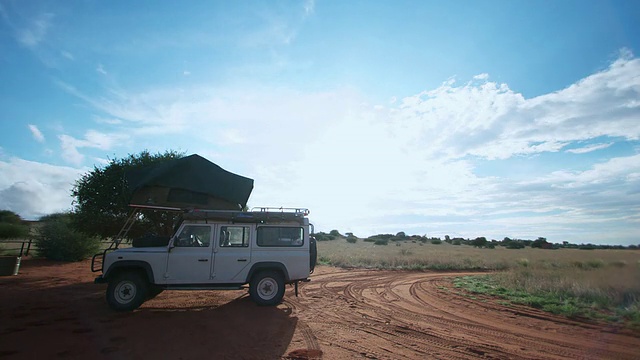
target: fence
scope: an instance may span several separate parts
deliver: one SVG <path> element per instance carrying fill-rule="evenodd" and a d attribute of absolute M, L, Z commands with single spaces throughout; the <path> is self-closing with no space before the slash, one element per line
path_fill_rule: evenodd
<path fill-rule="evenodd" d="M 32 237 L 28 239 L 22 239 L 4 240 L 0 240 L 0 245 L 9 244 L 20 244 L 20 251 L 18 256 L 22 257 L 23 255 L 28 257 L 33 241 Z M 17 246 L 11 246 L 5 249 L 2 245 L 2 252 L 17 250 Z M 25 248 L 26 245 L 26 250 Z"/>

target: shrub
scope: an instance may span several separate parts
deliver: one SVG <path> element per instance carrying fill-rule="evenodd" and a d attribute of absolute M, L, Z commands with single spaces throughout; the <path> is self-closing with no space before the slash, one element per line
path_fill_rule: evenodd
<path fill-rule="evenodd" d="M 357 241 L 357 237 L 354 236 L 350 236 L 346 238 L 346 241 L 349 243 L 356 243 Z"/>
<path fill-rule="evenodd" d="M 522 242 L 516 241 L 510 241 L 506 246 L 507 249 L 523 249 L 525 246 Z"/>
<path fill-rule="evenodd" d="M 593 268 L 593 269 L 597 268 L 601 268 L 604 267 L 605 263 L 603 260 L 599 259 L 591 259 L 587 261 L 586 262 L 586 266 L 589 268 Z"/>
<path fill-rule="evenodd" d="M 401 249 L 400 251 L 400 255 L 406 256 L 413 255 L 413 252 L 408 249 Z"/>
<path fill-rule="evenodd" d="M 28 237 L 29 233 L 29 228 L 25 225 L 9 223 L 0 223 L 0 239 L 15 239 L 24 238 Z"/>
<path fill-rule="evenodd" d="M 456 239 L 452 241 L 452 245 L 461 245 L 461 240 Z"/>
<path fill-rule="evenodd" d="M 0 223 L 7 223 L 12 224 L 19 225 L 23 222 L 19 215 L 11 211 L 7 210 L 0 210 Z"/>
<path fill-rule="evenodd" d="M 436 238 L 437 239 L 432 239 L 431 242 L 431 244 L 441 244 L 442 242 L 441 240 Z"/>
<path fill-rule="evenodd" d="M 521 266 L 524 267 L 528 267 L 530 263 L 528 259 L 526 258 L 522 258 L 518 260 L 517 259 L 516 263 Z"/>
<path fill-rule="evenodd" d="M 76 230 L 71 227 L 71 216 L 67 214 L 46 219 L 40 230 L 36 239 L 36 243 L 38 250 L 38 255 L 52 260 L 65 261 L 80 261 L 99 251 L 100 245 L 100 238 L 88 236 Z"/>
<path fill-rule="evenodd" d="M 384 239 L 378 239 L 374 241 L 374 245 L 388 245 L 388 240 Z"/>

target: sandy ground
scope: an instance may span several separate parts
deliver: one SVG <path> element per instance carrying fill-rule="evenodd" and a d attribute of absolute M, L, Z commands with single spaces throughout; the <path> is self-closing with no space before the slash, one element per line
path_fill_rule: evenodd
<path fill-rule="evenodd" d="M 494 298 L 463 296 L 450 286 L 450 278 L 464 273 L 439 273 L 392 271 L 348 270 L 320 267 L 310 282 L 301 286 L 300 297 L 295 298 L 292 288 L 288 288 L 284 303 L 276 307 L 258 307 L 249 300 L 246 291 L 166 291 L 130 314 L 110 311 L 104 299 L 105 285 L 94 285 L 88 262 L 61 263 L 39 260 L 24 260 L 18 276 L 0 278 L 0 358 L 23 359 L 65 358 L 84 359 L 344 359 L 359 358 L 382 359 L 569 359 L 640 359 L 640 334 L 625 330 L 570 320 L 525 307 L 505 307 Z"/>

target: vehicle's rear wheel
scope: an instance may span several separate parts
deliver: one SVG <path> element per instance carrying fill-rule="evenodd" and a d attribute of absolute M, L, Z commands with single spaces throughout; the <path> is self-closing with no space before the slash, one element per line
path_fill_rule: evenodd
<path fill-rule="evenodd" d="M 131 311 L 137 308 L 146 300 L 148 292 L 148 283 L 139 272 L 126 271 L 116 275 L 114 278 L 109 280 L 106 296 L 107 304 L 113 309 L 117 311 Z"/>
<path fill-rule="evenodd" d="M 262 306 L 271 306 L 279 304 L 282 300 L 285 290 L 284 280 L 282 274 L 277 271 L 261 271 L 252 277 L 250 285 L 250 295 L 253 301 Z"/>

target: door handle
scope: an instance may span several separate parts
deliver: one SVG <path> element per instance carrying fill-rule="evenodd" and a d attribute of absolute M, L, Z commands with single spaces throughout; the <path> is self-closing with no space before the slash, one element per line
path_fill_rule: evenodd
<path fill-rule="evenodd" d="M 206 262 L 209 260 L 207 259 L 198 259 L 199 262 Z"/>
<path fill-rule="evenodd" d="M 245 262 L 248 260 L 246 259 L 237 259 L 238 262 Z"/>

